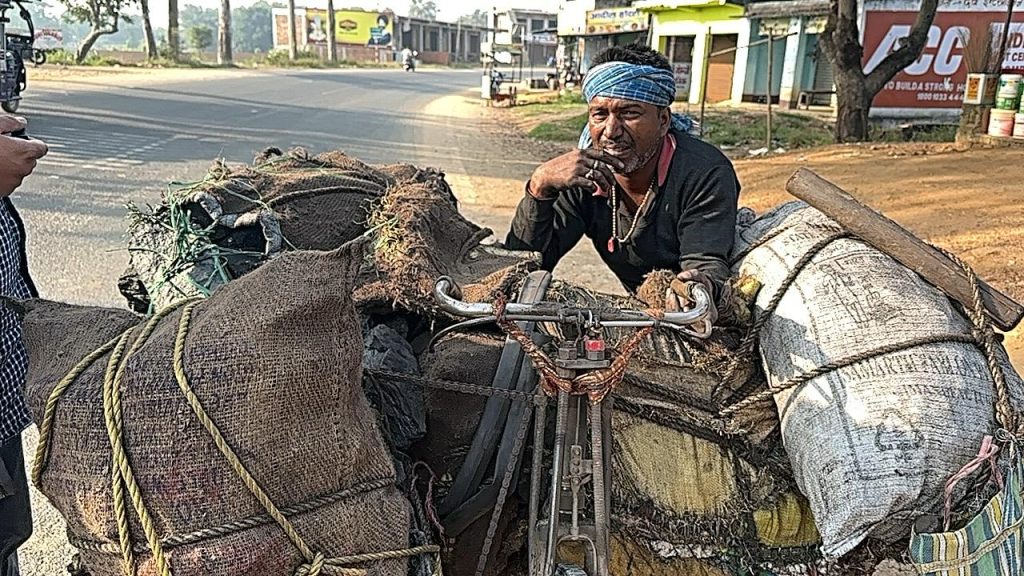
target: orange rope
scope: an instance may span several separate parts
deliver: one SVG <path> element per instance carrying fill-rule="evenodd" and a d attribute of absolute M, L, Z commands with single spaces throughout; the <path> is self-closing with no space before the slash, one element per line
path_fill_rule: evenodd
<path fill-rule="evenodd" d="M 505 318 L 505 312 L 507 301 L 503 293 L 498 293 L 495 297 L 494 307 L 497 324 L 523 348 L 524 352 L 531 360 L 539 375 L 542 390 L 550 396 L 554 396 L 560 391 L 573 395 L 587 395 L 592 403 L 599 403 L 619 384 L 624 376 L 629 362 L 639 345 L 652 331 L 652 327 L 643 328 L 611 352 L 616 354 L 609 367 L 586 372 L 572 379 L 559 376 L 555 365 L 526 332 L 521 329 L 516 323 Z"/>

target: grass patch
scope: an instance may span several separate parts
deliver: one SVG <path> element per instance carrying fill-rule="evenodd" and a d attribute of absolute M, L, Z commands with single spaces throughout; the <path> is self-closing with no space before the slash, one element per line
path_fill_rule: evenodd
<path fill-rule="evenodd" d="M 542 115 L 555 114 L 563 115 L 575 111 L 582 113 L 586 111 L 586 105 L 581 94 L 577 92 L 560 93 L 553 99 L 548 92 L 537 95 L 528 93 L 518 95 L 516 112 L 522 116 L 533 117 Z"/>
<path fill-rule="evenodd" d="M 932 143 L 955 142 L 958 125 L 947 125 L 938 124 L 934 125 L 914 125 L 905 129 L 900 127 L 883 128 L 873 127 L 871 133 L 871 141 L 892 143 L 907 142 Z"/>
<path fill-rule="evenodd" d="M 716 111 L 706 114 L 704 139 L 717 146 L 729 148 L 744 147 L 759 148 L 765 146 L 767 134 L 767 119 L 765 114 L 738 110 Z M 833 140 L 830 124 L 814 117 L 776 111 L 773 115 L 772 148 L 779 147 L 787 149 L 805 148 L 830 144 Z"/>
<path fill-rule="evenodd" d="M 63 66 L 108 67 L 143 68 L 192 68 L 201 69 L 226 67 L 218 64 L 202 61 L 190 54 L 186 53 L 179 55 L 178 59 L 172 59 L 165 54 L 155 59 L 134 63 L 127 63 L 115 58 L 105 57 L 95 53 L 89 54 L 84 62 L 80 63 L 75 62 L 75 53 L 64 49 L 58 49 L 47 53 L 47 64 Z"/>
<path fill-rule="evenodd" d="M 114 58 L 103 57 L 95 53 L 90 53 L 82 63 L 76 62 L 74 52 L 63 49 L 58 49 L 47 53 L 47 63 L 59 65 L 76 66 L 124 66 L 124 63 Z"/>
<path fill-rule="evenodd" d="M 528 134 L 531 137 L 540 140 L 556 142 L 576 142 L 578 139 L 583 128 L 587 123 L 588 115 L 587 111 L 582 113 L 546 122 L 541 123 L 532 129 Z"/>
<path fill-rule="evenodd" d="M 706 113 L 704 139 L 717 146 L 727 148 L 751 147 L 756 148 L 764 146 L 766 135 L 766 119 L 764 115 L 739 110 Z M 832 135 L 827 123 L 815 118 L 796 114 L 774 113 L 773 118 L 773 133 L 774 147 L 782 147 L 787 149 L 804 148 L 832 143 Z M 556 118 L 540 123 L 529 132 L 528 136 L 541 140 L 556 142 L 575 142 L 587 121 L 585 106 L 578 102 L 556 102 L 530 105 L 541 109 L 536 114 L 560 114 Z M 565 114 L 575 108 L 581 111 L 577 114 Z"/>
<path fill-rule="evenodd" d="M 278 67 L 324 68 L 326 63 L 321 61 L 319 57 L 310 51 L 298 51 L 295 60 L 289 59 L 289 51 L 285 50 L 275 50 L 268 53 L 262 62 L 263 64 Z"/>
<path fill-rule="evenodd" d="M 227 68 L 233 65 L 228 65 L 223 66 L 215 63 L 205 62 L 195 58 L 187 54 L 182 54 L 177 60 L 163 57 L 148 61 L 139 64 L 140 67 L 180 68 L 210 69 L 211 68 Z"/>
<path fill-rule="evenodd" d="M 361 62 L 343 60 L 333 63 L 323 60 L 315 53 L 308 51 L 299 51 L 297 59 L 293 61 L 289 59 L 287 50 L 278 50 L 268 53 L 264 56 L 251 58 L 236 62 L 230 65 L 222 66 L 216 63 L 203 61 L 188 53 L 180 54 L 176 61 L 165 54 L 156 59 L 133 63 L 127 63 L 115 58 L 101 56 L 95 53 L 89 55 L 83 63 L 75 63 L 75 54 L 71 51 L 60 49 L 47 53 L 47 63 L 62 66 L 146 68 L 190 68 L 201 69 L 243 67 L 253 68 L 261 67 L 319 69 L 332 68 L 378 68 L 397 67 L 395 63 Z"/>
<path fill-rule="evenodd" d="M 246 61 L 246 65 L 254 67 L 300 68 L 311 69 L 346 68 L 381 68 L 396 67 L 397 63 L 361 62 L 346 60 L 339 60 L 333 63 L 327 61 L 312 51 L 299 51 L 295 60 L 290 60 L 288 50 L 275 50 L 270 52 L 264 57 Z"/>

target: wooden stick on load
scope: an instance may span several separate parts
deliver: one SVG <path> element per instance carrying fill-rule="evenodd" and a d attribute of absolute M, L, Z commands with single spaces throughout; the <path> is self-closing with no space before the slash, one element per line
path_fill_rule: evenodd
<path fill-rule="evenodd" d="M 903 227 L 855 199 L 845 191 L 808 169 L 801 168 L 788 180 L 786 190 L 835 221 L 849 232 L 913 270 L 948 296 L 969 307 L 972 301 L 972 288 L 963 269 L 943 253 L 916 237 Z M 987 314 L 997 327 L 1005 331 L 1013 329 L 1024 316 L 1024 307 L 1001 292 L 982 281 L 981 288 Z"/>

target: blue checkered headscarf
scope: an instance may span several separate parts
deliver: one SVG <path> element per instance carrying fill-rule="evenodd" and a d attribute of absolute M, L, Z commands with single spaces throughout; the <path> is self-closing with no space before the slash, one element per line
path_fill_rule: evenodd
<path fill-rule="evenodd" d="M 675 101 L 676 89 L 675 80 L 672 71 L 650 66 L 616 61 L 601 64 L 590 69 L 584 79 L 583 96 L 588 103 L 597 96 L 629 100 L 665 107 L 669 106 Z M 692 133 L 697 125 L 691 117 L 673 112 L 672 117 L 672 128 L 683 133 Z M 588 127 L 584 126 L 577 146 L 582 149 L 592 147 L 592 141 Z"/>

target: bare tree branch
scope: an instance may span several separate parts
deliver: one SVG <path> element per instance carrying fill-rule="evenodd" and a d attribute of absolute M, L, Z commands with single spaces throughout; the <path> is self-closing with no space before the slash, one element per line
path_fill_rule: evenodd
<path fill-rule="evenodd" d="M 873 70 L 866 77 L 866 86 L 870 94 L 876 94 L 899 72 L 915 61 L 920 55 L 928 39 L 928 34 L 936 13 L 939 0 L 922 0 L 916 19 L 907 38 L 900 48 L 890 54 Z"/>
<path fill-rule="evenodd" d="M 820 36 L 819 41 L 822 46 L 826 58 L 832 66 L 837 66 L 837 53 L 835 40 L 836 28 L 836 22 L 838 18 L 838 0 L 830 0 L 830 5 L 829 12 L 823 32 Z"/>
<path fill-rule="evenodd" d="M 825 28 L 820 38 L 826 57 L 835 68 L 849 76 L 863 76 L 862 61 L 863 49 L 860 44 L 856 10 L 857 0 L 831 0 Z"/>

